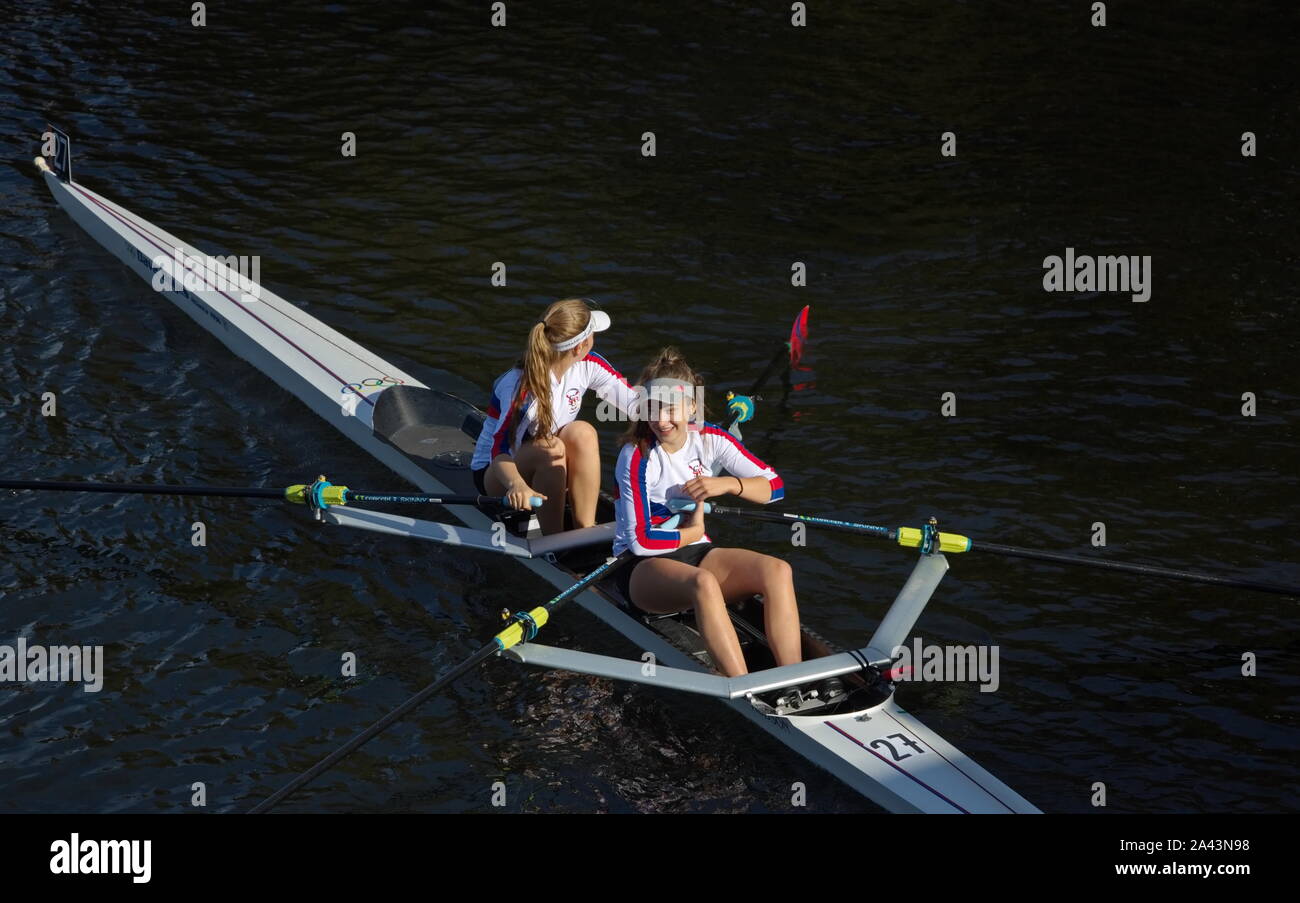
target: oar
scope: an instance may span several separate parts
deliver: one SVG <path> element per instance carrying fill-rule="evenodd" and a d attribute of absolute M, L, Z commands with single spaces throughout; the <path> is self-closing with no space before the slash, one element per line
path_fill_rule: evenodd
<path fill-rule="evenodd" d="M 268 499 L 280 499 L 321 508 L 358 502 L 373 503 L 418 503 L 443 505 L 508 506 L 508 499 L 477 495 L 401 494 L 365 492 L 331 484 L 322 477 L 312 484 L 296 484 L 283 489 L 252 487 L 225 487 L 219 486 L 46 481 L 0 480 L 0 489 L 65 491 L 125 494 L 150 494 Z M 533 496 L 532 507 L 540 507 L 543 499 Z"/>
<path fill-rule="evenodd" d="M 765 385 L 783 359 L 790 368 L 796 366 L 801 358 L 808 336 L 808 323 L 810 312 L 810 306 L 805 306 L 796 317 L 793 323 L 789 338 L 777 348 L 773 357 L 745 395 L 738 396 L 733 393 L 727 394 L 728 410 L 732 415 L 725 428 L 741 439 L 738 424 L 752 419 L 754 409 L 753 398 Z"/>
<path fill-rule="evenodd" d="M 895 541 L 901 546 L 915 548 L 931 542 L 941 552 L 960 553 L 974 550 L 1012 557 L 1016 557 L 1158 577 L 1300 597 L 1300 587 L 1221 576 L 1155 566 L 1118 562 L 981 541 L 976 542 L 963 535 L 935 531 L 931 528 L 887 527 L 792 513 L 722 506 L 706 502 L 705 514 L 737 516 L 774 522 L 802 522 L 813 526 L 873 536 Z M 669 500 L 670 511 L 692 511 L 695 503 L 685 499 Z"/>
<path fill-rule="evenodd" d="M 483 647 L 326 757 L 249 810 L 249 814 L 259 814 L 268 811 L 291 794 L 311 782 L 346 757 L 361 747 L 454 681 L 493 656 L 522 642 L 531 641 L 554 613 L 566 602 L 629 561 L 632 556 L 626 552 L 616 558 L 612 558 L 555 597 L 529 611 L 520 611 L 511 617 L 506 627 Z"/>

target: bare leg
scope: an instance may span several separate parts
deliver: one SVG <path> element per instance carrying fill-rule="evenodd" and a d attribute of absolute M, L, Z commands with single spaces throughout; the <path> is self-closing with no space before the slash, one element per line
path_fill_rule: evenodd
<path fill-rule="evenodd" d="M 566 498 L 566 460 L 564 443 L 556 438 L 525 443 L 514 456 L 514 461 L 521 477 L 536 491 L 548 497 L 537 513 L 538 521 L 544 534 L 558 533 L 563 529 L 563 516 Z M 502 495 L 506 492 L 505 485 L 498 472 L 498 465 L 494 462 L 484 475 L 484 483 L 490 495 Z"/>
<path fill-rule="evenodd" d="M 595 525 L 597 504 L 600 487 L 600 461 L 598 437 L 595 429 L 590 423 L 583 421 L 574 421 L 561 429 L 558 434 L 565 447 L 569 498 L 572 508 L 575 528 L 581 528 Z"/>
<path fill-rule="evenodd" d="M 727 676 L 741 676 L 748 672 L 738 638 L 730 621 L 721 589 L 713 575 L 706 570 L 677 561 L 648 559 L 637 566 L 629 584 L 629 593 L 637 606 L 650 613 L 673 613 L 694 608 L 696 621 L 709 653 L 718 669 Z"/>
<path fill-rule="evenodd" d="M 778 666 L 802 661 L 802 646 L 798 612 L 791 567 L 783 560 L 744 549 L 717 548 L 710 552 L 702 561 L 700 568 L 714 574 L 727 602 L 735 603 L 755 594 L 764 595 L 765 632 Z"/>
<path fill-rule="evenodd" d="M 484 486 L 487 494 L 491 496 L 504 497 L 508 490 L 504 477 L 502 476 L 499 462 L 495 461 L 489 465 L 484 474 Z"/>

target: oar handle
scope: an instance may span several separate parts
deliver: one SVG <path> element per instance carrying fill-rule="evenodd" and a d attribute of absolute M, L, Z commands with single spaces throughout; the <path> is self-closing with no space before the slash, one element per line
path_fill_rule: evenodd
<path fill-rule="evenodd" d="M 541 508 L 545 501 L 539 496 L 530 496 L 529 503 L 531 508 Z M 503 505 L 509 505 L 508 497 L 503 497 L 497 501 Z"/>
<path fill-rule="evenodd" d="M 683 498 L 674 498 L 668 500 L 667 507 L 675 513 L 684 512 L 691 512 L 696 509 L 697 503 L 691 500 Z M 713 509 L 712 503 L 706 501 L 703 504 L 703 510 L 705 514 L 711 513 Z"/>

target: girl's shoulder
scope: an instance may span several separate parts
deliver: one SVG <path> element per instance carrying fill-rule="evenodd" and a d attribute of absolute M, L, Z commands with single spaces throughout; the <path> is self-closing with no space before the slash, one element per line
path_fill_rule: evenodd
<path fill-rule="evenodd" d="M 630 469 L 634 460 L 641 462 L 647 462 L 655 457 L 655 450 L 658 446 L 657 442 L 651 444 L 649 448 L 644 451 L 637 442 L 633 441 L 622 444 L 617 460 L 616 471 L 625 471 Z"/>
<path fill-rule="evenodd" d="M 590 351 L 586 356 L 575 363 L 574 369 L 581 368 L 589 383 L 600 380 L 612 378 L 627 383 L 627 378 L 603 356 L 595 351 Z"/>
<path fill-rule="evenodd" d="M 707 449 L 711 450 L 737 444 L 735 437 L 725 429 L 715 423 L 703 422 L 698 431 L 693 434 L 698 436 L 698 441 Z"/>
<path fill-rule="evenodd" d="M 604 356 L 592 350 L 585 357 L 581 359 L 581 362 L 590 364 L 602 369 L 615 373 L 619 372 Z"/>
<path fill-rule="evenodd" d="M 518 381 L 522 375 L 523 371 L 522 362 L 517 362 L 509 368 L 499 375 L 494 381 L 493 386 L 499 386 L 504 384 L 508 381 Z"/>

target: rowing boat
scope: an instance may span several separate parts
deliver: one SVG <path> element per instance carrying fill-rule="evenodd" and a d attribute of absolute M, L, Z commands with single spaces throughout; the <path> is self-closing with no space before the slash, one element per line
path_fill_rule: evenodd
<path fill-rule="evenodd" d="M 893 812 L 956 813 L 1033 813 L 1039 810 L 897 704 L 893 683 L 883 678 L 878 668 L 905 639 L 949 566 L 941 551 L 922 556 L 871 640 L 862 649 L 841 653 L 804 627 L 804 663 L 775 668 L 763 637 L 761 599 L 750 600 L 734 614 L 751 674 L 729 679 L 712 672 L 704 646 L 689 615 L 641 618 L 630 613 L 611 582 L 577 595 L 576 603 L 651 655 L 658 666 L 526 642 L 507 653 L 515 661 L 711 696 L 882 807 Z M 162 293 L 189 317 L 401 477 L 427 493 L 472 492 L 469 463 L 483 414 L 463 399 L 431 388 L 263 287 L 256 285 L 251 302 L 228 286 L 239 285 L 239 275 L 218 263 L 187 289 L 176 255 L 207 259 L 201 251 L 71 179 L 71 143 L 60 133 L 53 168 L 41 157 L 36 161 L 55 200 L 92 238 L 152 284 L 159 270 L 180 283 Z M 456 506 L 447 509 L 462 525 L 444 524 L 365 509 L 334 507 L 317 512 L 328 523 L 508 555 L 557 588 L 572 585 L 586 550 L 608 551 L 613 523 L 539 538 L 534 530 L 503 538 L 492 519 L 476 508 Z M 846 694 L 826 700 L 804 691 L 834 676 L 844 679 Z M 785 691 L 776 709 L 759 697 L 774 690 Z"/>
<path fill-rule="evenodd" d="M 898 705 L 886 668 L 893 649 L 903 644 L 949 566 L 941 550 L 924 551 L 871 640 L 859 650 L 839 651 L 804 627 L 803 663 L 776 668 L 763 636 L 762 599 L 748 600 L 733 615 L 751 673 L 736 679 L 716 674 L 690 614 L 654 617 L 633 615 L 610 580 L 574 597 L 580 606 L 652 656 L 656 665 L 527 642 L 502 654 L 519 662 L 710 696 L 890 812 L 955 813 L 1034 813 L 1040 810 Z M 203 252 L 71 179 L 71 148 L 66 136 L 54 129 L 58 143 L 52 166 L 43 157 L 35 160 L 54 198 L 83 230 L 127 266 L 152 283 L 160 271 L 179 283 L 162 293 L 185 314 L 405 480 L 427 493 L 473 493 L 468 466 L 483 414 L 464 399 L 429 386 L 261 286 L 245 294 L 228 286 L 239 285 L 239 275 L 218 262 L 185 288 L 176 253 L 207 259 Z M 580 572 L 607 556 L 614 529 L 606 506 L 599 526 L 542 537 L 531 523 L 506 517 L 506 534 L 479 508 L 452 505 L 446 509 L 460 524 L 437 523 L 369 509 L 335 506 L 316 511 L 322 522 L 509 556 L 555 587 L 570 587 Z M 814 691 L 833 676 L 841 679 L 845 692 L 825 697 Z"/>

